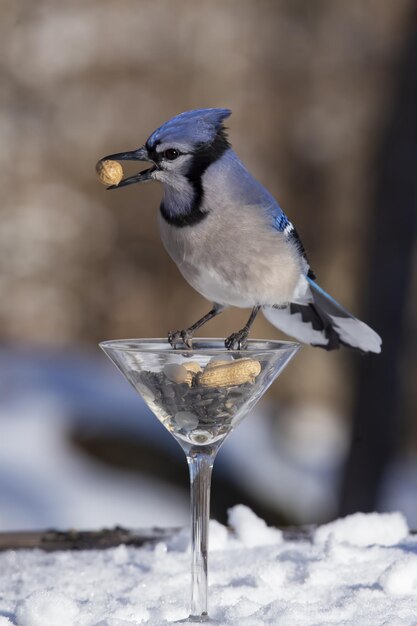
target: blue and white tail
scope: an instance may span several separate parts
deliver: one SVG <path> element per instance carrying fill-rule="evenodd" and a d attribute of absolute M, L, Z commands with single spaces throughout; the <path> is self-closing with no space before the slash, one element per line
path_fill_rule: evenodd
<path fill-rule="evenodd" d="M 299 301 L 291 303 L 284 308 L 265 306 L 261 308 L 267 320 L 278 329 L 300 341 L 329 350 L 338 349 L 342 345 L 350 346 L 363 352 L 380 353 L 382 341 L 379 335 L 366 324 L 353 316 L 312 280 L 307 278 L 308 283 L 305 297 Z"/>

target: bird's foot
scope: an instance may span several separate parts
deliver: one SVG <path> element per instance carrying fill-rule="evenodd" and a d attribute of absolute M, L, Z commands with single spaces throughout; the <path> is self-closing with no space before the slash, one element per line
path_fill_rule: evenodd
<path fill-rule="evenodd" d="M 168 340 L 172 347 L 176 350 L 177 343 L 182 342 L 188 349 L 192 349 L 192 333 L 188 329 L 182 330 L 172 331 L 168 333 Z"/>
<path fill-rule="evenodd" d="M 247 347 L 248 331 L 245 329 L 241 329 L 241 330 L 231 334 L 230 336 L 226 338 L 225 343 L 225 347 L 229 350 L 243 350 Z"/>

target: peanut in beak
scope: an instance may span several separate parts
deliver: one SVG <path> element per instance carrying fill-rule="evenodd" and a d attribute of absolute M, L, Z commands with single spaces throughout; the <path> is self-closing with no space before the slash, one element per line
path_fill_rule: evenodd
<path fill-rule="evenodd" d="M 99 181 L 104 185 L 118 185 L 123 178 L 124 173 L 121 165 L 119 162 L 111 160 L 99 160 L 96 165 L 96 170 L 98 177 Z"/>

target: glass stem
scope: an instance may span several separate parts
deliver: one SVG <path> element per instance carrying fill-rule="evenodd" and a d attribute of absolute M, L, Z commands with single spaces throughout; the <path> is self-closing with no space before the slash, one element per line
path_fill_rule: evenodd
<path fill-rule="evenodd" d="M 201 448 L 193 448 L 187 454 L 190 476 L 191 493 L 192 553 L 192 565 L 191 570 L 192 574 L 191 595 L 191 617 L 204 621 L 208 614 L 207 609 L 208 582 L 207 575 L 208 529 L 209 522 L 211 477 L 214 460 L 217 451 L 211 448 L 207 451 Z"/>

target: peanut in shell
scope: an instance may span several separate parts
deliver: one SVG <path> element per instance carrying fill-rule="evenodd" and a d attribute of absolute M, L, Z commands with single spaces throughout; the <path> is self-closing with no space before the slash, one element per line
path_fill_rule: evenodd
<path fill-rule="evenodd" d="M 100 160 L 96 165 L 96 171 L 99 179 L 102 184 L 107 185 L 118 185 L 123 177 L 123 169 L 120 163 L 116 161 L 110 160 Z"/>
<path fill-rule="evenodd" d="M 253 383 L 261 371 L 261 366 L 259 361 L 253 359 L 245 358 L 230 362 L 224 363 L 217 365 L 214 363 L 205 369 L 203 373 L 199 376 L 199 384 L 205 387 L 210 387 L 214 388 L 238 386 L 247 383 Z"/>
<path fill-rule="evenodd" d="M 191 373 L 196 374 L 202 372 L 202 369 L 199 363 L 195 361 L 186 361 L 182 364 L 188 372 L 193 372 Z"/>

